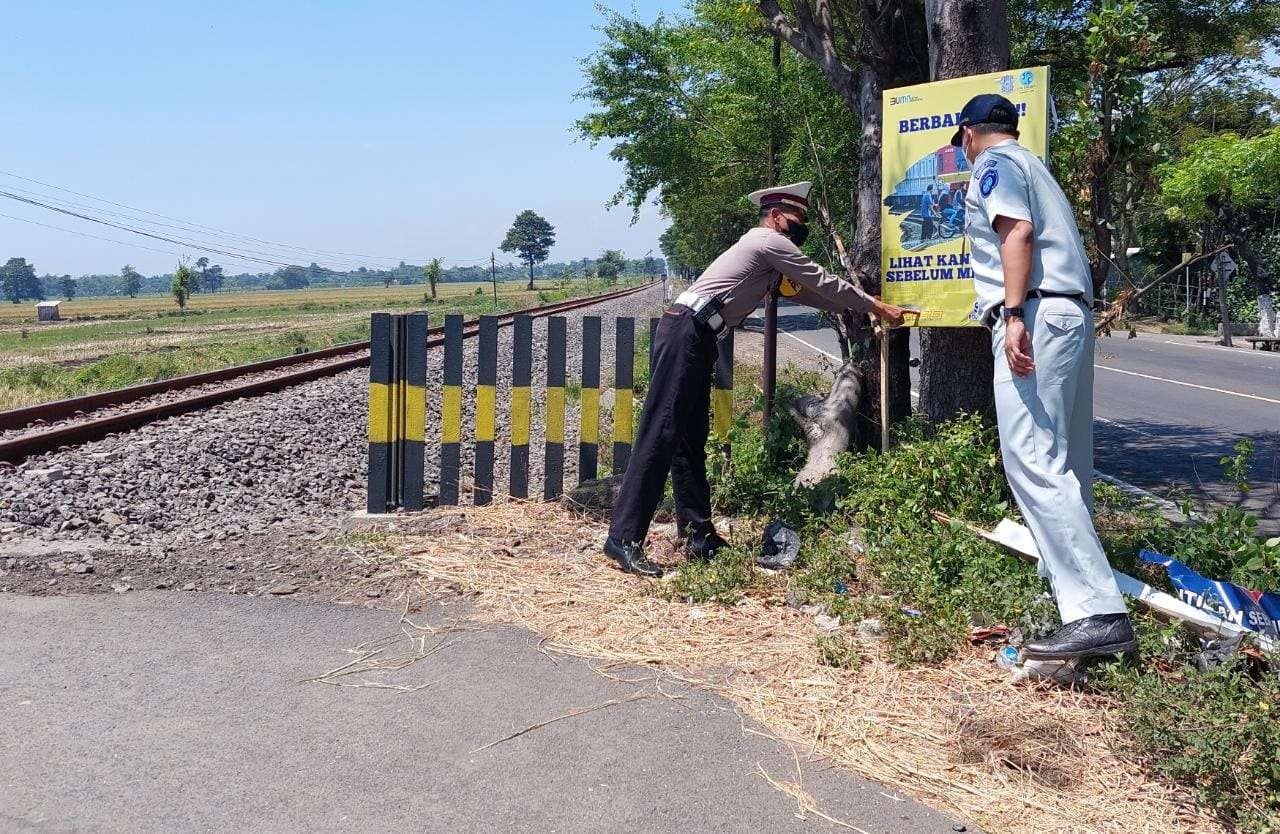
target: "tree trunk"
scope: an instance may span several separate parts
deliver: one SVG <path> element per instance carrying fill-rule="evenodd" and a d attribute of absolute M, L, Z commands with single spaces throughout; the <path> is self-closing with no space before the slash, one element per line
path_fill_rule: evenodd
<path fill-rule="evenodd" d="M 1110 175 L 1112 130 L 1110 112 L 1112 104 L 1109 90 L 1104 86 L 1101 95 L 1101 110 L 1100 133 L 1090 155 L 1090 210 L 1095 253 L 1091 266 L 1094 298 L 1105 298 L 1105 285 L 1111 267 L 1106 257 L 1112 253 L 1113 245 L 1112 211 L 1110 189 Z"/>
<path fill-rule="evenodd" d="M 809 447 L 806 463 L 792 482 L 797 486 L 815 486 L 834 471 L 838 456 L 853 446 L 867 445 L 868 439 L 860 436 L 859 420 L 854 405 L 864 399 L 867 386 L 859 364 L 850 361 L 845 363 L 837 373 L 830 392 L 824 397 L 812 396 L 800 398 L 789 404 L 789 413 L 799 423 Z"/>
<path fill-rule="evenodd" d="M 831 8 L 823 5 L 796 4 L 791 20 L 776 0 L 760 0 L 756 5 L 774 33 L 820 69 L 834 92 L 860 117 L 861 134 L 859 151 L 853 252 L 840 254 L 843 264 L 870 294 L 880 292 L 880 209 L 881 191 L 882 91 L 886 79 L 892 78 L 897 53 L 885 54 L 877 48 L 892 41 L 889 30 L 895 23 L 895 13 L 872 3 L 862 3 L 854 13 L 862 18 L 862 29 L 856 51 L 862 57 L 859 67 L 851 67 L 842 62 Z M 792 409 L 811 444 L 808 459 L 798 480 L 816 484 L 833 470 L 835 457 L 852 443 L 864 449 L 879 423 L 879 373 L 878 350 L 870 325 L 862 317 L 844 316 L 843 329 L 852 350 L 827 397 L 807 399 Z M 892 418 L 901 418 L 911 411 L 906 331 L 890 336 L 889 409 Z"/>
<path fill-rule="evenodd" d="M 861 122 L 861 135 L 858 178 L 857 211 L 853 254 L 855 271 L 863 278 L 864 289 L 875 296 L 881 293 L 881 228 L 883 109 L 881 69 L 864 65 L 859 74 L 859 111 Z M 867 328 L 863 334 L 852 332 L 854 352 L 852 358 L 863 381 L 860 414 L 860 446 L 866 446 L 880 429 L 880 382 L 878 347 L 871 331 Z M 889 356 L 888 407 L 890 424 L 895 423 L 910 415 L 909 334 L 905 329 L 890 333 Z"/>
<path fill-rule="evenodd" d="M 534 283 L 534 264 L 531 259 L 528 264 L 529 268 L 529 281 L 526 289 L 532 292 L 535 288 Z"/>
<path fill-rule="evenodd" d="M 984 328 L 921 328 L 920 409 L 931 423 L 943 422 L 961 413 L 979 413 L 989 420 L 994 420 L 993 367 L 989 332 Z M 1005 0 L 926 0 L 931 80 L 939 80 L 1007 69 L 1009 60 L 1008 20 Z"/>

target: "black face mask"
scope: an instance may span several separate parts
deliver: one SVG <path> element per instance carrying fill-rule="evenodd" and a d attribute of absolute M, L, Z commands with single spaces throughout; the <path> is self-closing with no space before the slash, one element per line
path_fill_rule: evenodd
<path fill-rule="evenodd" d="M 802 247 L 806 240 L 809 234 L 809 227 L 807 223 L 800 223 L 789 219 L 787 228 L 784 234 L 787 237 L 798 247 Z"/>

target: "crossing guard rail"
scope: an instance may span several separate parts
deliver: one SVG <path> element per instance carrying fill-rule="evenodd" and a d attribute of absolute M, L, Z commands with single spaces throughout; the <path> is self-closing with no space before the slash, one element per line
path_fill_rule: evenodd
<path fill-rule="evenodd" d="M 426 454 L 428 323 L 426 313 L 400 314 L 374 313 L 371 318 L 368 449 L 368 513 L 423 510 Z M 456 505 L 461 501 L 465 346 L 469 334 L 476 337 L 477 368 L 474 398 L 472 503 L 480 505 L 492 502 L 498 421 L 498 332 L 502 324 L 498 316 L 480 316 L 474 333 L 465 334 L 463 315 L 446 314 L 442 341 L 439 466 L 437 505 Z M 509 408 L 506 414 L 509 443 L 509 496 L 519 499 L 529 498 L 530 436 L 533 407 L 533 315 L 519 314 L 510 319 L 513 330 Z M 543 466 L 543 499 L 552 500 L 564 493 L 568 323 L 563 316 L 547 317 Z M 579 483 L 598 478 L 602 387 L 600 366 L 602 319 L 598 316 L 583 316 L 580 335 L 582 354 L 577 458 Z M 615 364 L 613 376 L 612 439 L 613 471 L 621 474 L 629 463 L 634 435 L 634 398 L 635 318 L 615 318 Z M 713 431 L 723 444 L 732 423 L 733 331 L 720 340 L 712 391 Z M 649 360 L 659 318 L 650 319 Z"/>

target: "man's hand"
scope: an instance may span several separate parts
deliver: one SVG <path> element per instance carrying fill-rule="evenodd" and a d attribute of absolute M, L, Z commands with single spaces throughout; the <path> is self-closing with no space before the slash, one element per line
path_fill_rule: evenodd
<path fill-rule="evenodd" d="M 1007 361 L 1012 373 L 1020 377 L 1026 377 L 1036 369 L 1031 355 L 1032 351 L 1030 334 L 1026 330 L 1023 320 L 1017 317 L 1008 319 L 1005 323 L 1004 347 Z"/>
<path fill-rule="evenodd" d="M 878 319 L 892 327 L 896 327 L 901 326 L 904 322 L 904 317 L 907 311 L 900 307 L 884 302 L 877 297 L 870 312 Z"/>

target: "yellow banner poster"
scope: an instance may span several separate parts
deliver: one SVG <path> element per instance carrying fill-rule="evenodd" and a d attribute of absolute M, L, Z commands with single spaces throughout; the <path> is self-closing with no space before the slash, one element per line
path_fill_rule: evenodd
<path fill-rule="evenodd" d="M 1046 160 L 1050 101 L 1048 66 L 979 75 L 888 90 L 883 99 L 882 204 L 882 295 L 887 302 L 919 309 L 920 316 L 908 316 L 905 323 L 925 327 L 956 327 L 980 325 L 970 315 L 976 301 L 963 222 L 971 168 L 961 149 L 950 144 L 963 107 L 975 94 L 998 93 L 1009 99 L 1019 111 L 1020 143 Z"/>

